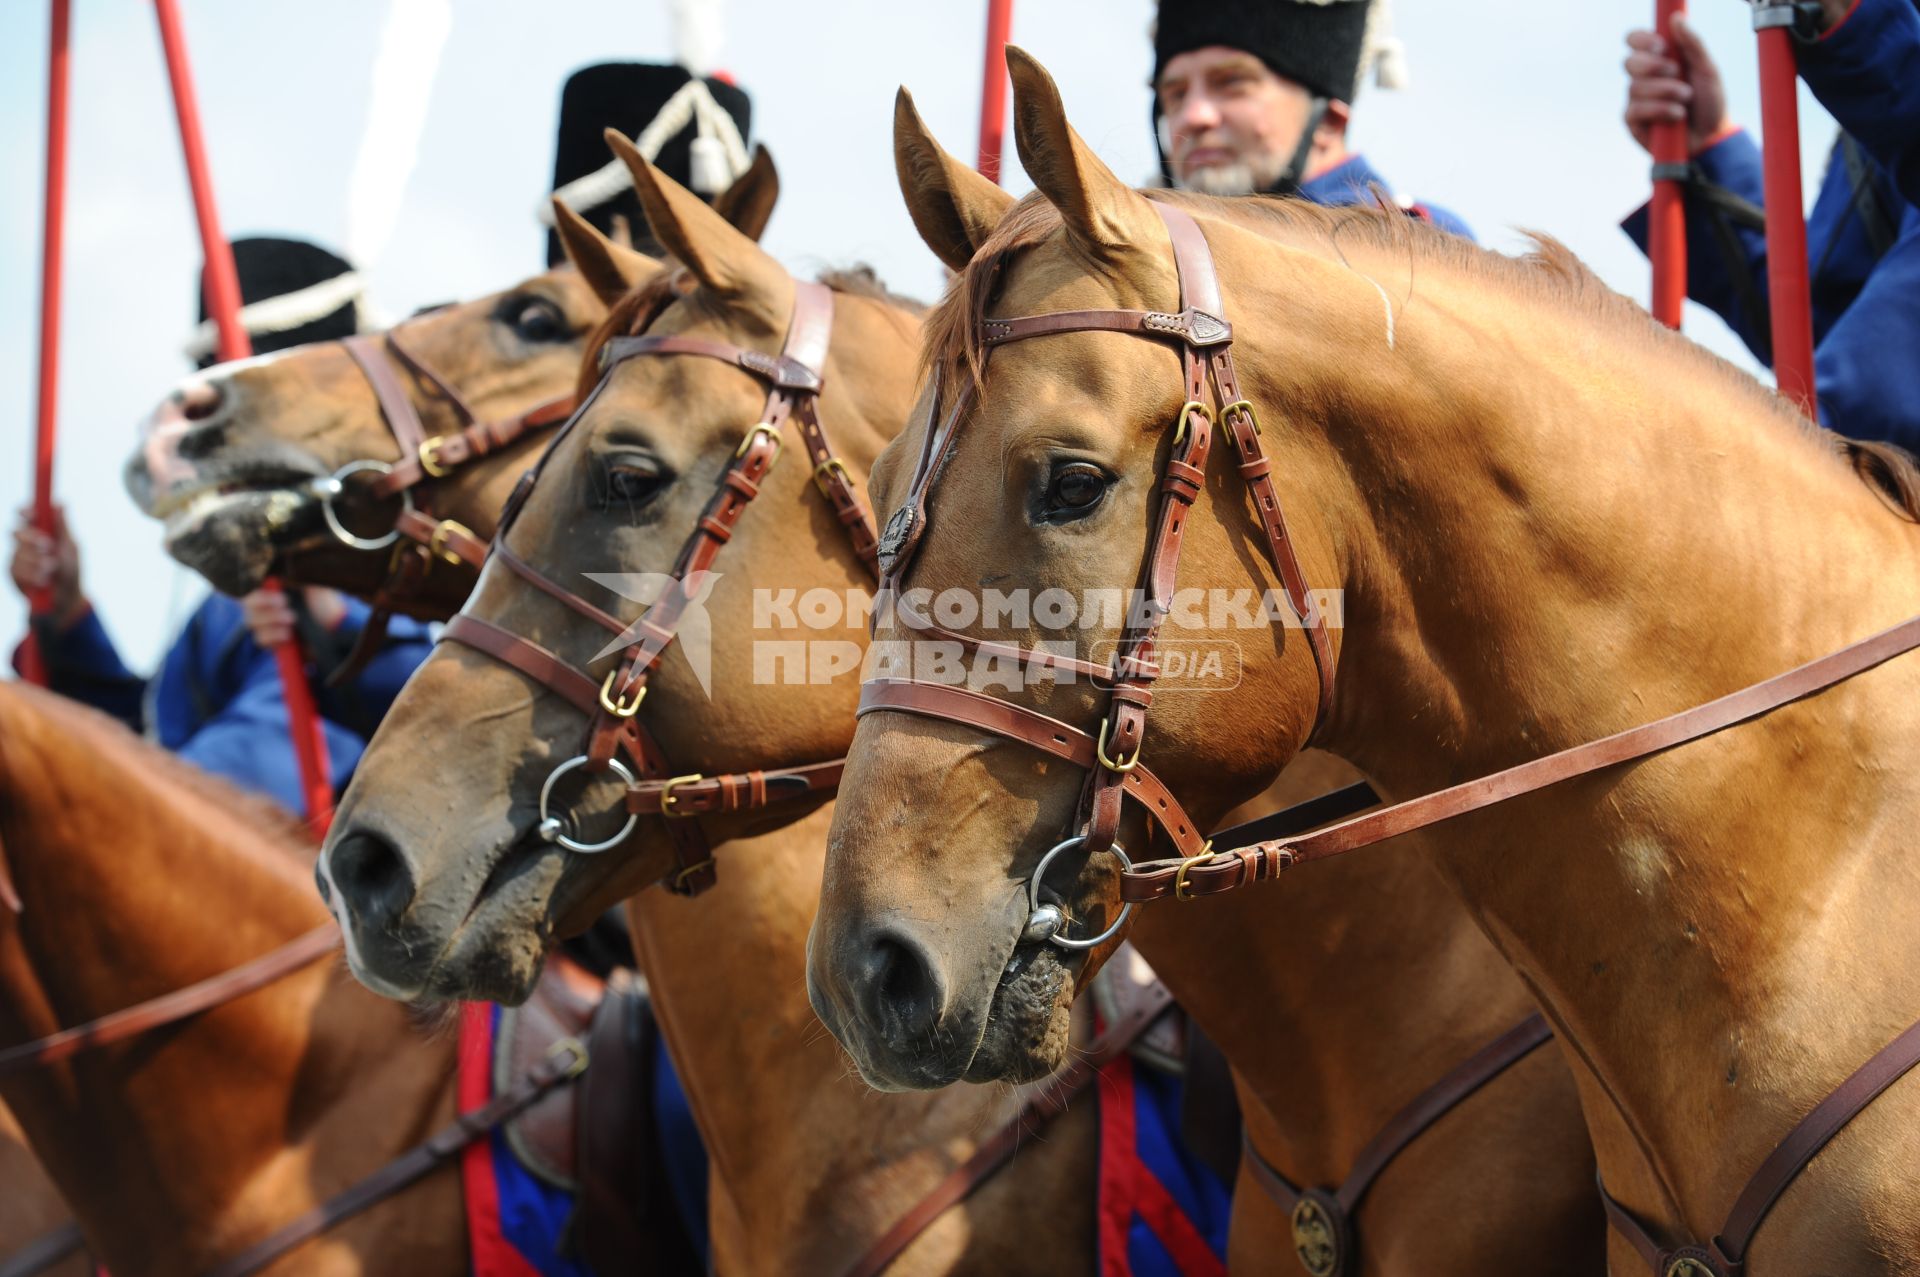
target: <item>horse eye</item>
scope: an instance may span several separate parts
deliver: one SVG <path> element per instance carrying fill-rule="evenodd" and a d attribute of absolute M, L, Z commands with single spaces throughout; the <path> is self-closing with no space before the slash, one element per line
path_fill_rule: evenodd
<path fill-rule="evenodd" d="M 558 307 L 544 298 L 524 298 L 514 303 L 507 317 L 508 323 L 521 340 L 530 343 L 547 343 L 564 341 L 568 334 L 567 324 Z"/>
<path fill-rule="evenodd" d="M 604 466 L 597 496 L 603 508 L 623 507 L 632 510 L 650 501 L 667 485 L 670 476 L 654 459 L 642 456 L 624 456 Z"/>
<path fill-rule="evenodd" d="M 1055 472 L 1047 489 L 1044 517 L 1056 519 L 1068 519 L 1085 515 L 1098 505 L 1109 485 L 1108 476 L 1097 466 L 1082 462 L 1069 465 Z"/>

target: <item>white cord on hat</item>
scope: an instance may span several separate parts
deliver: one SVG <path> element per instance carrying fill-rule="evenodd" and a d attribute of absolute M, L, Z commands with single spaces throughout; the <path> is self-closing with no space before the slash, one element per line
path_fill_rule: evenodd
<path fill-rule="evenodd" d="M 261 335 L 287 332 L 326 317 L 350 304 L 355 306 L 357 329 L 365 292 L 364 282 L 357 272 L 350 270 L 321 282 L 245 305 L 240 309 L 238 317 L 242 327 L 248 334 Z M 218 331 L 214 320 L 206 319 L 193 329 L 182 349 L 187 358 L 196 361 L 216 352 Z"/>
<path fill-rule="evenodd" d="M 671 96 L 651 122 L 633 140 L 636 151 L 652 162 L 667 142 L 693 123 L 698 132 L 692 144 L 692 186 L 703 194 L 718 194 L 750 165 L 750 157 L 732 116 L 714 99 L 703 78 L 692 78 Z M 633 180 L 623 161 L 616 157 L 600 168 L 563 185 L 552 194 L 576 212 L 584 212 L 607 202 L 630 188 Z M 536 210 L 537 219 L 546 226 L 555 224 L 551 206 L 544 200 Z"/>

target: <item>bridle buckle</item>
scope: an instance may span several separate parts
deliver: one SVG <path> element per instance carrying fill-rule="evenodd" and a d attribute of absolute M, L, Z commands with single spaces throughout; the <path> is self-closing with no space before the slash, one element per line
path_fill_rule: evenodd
<path fill-rule="evenodd" d="M 1177 447 L 1184 443 L 1187 435 L 1190 418 L 1197 414 L 1211 427 L 1215 420 L 1210 409 L 1202 402 L 1190 400 L 1183 405 L 1177 421 L 1172 444 Z"/>
<path fill-rule="evenodd" d="M 784 443 L 777 426 L 769 422 L 763 421 L 752 427 L 743 438 L 734 455 L 735 459 L 743 457 L 751 446 L 756 436 L 764 435 L 772 442 L 774 451 L 767 463 L 767 471 L 771 469 L 780 456 Z"/>
<path fill-rule="evenodd" d="M 677 787 L 703 781 L 705 777 L 697 772 L 672 778 L 665 782 L 660 792 L 659 805 L 660 813 L 663 817 L 673 819 L 691 819 L 694 813 L 679 813 L 673 808 L 678 796 L 674 792 Z"/>
<path fill-rule="evenodd" d="M 1187 902 L 1195 897 L 1187 881 L 1188 871 L 1194 866 L 1206 863 L 1216 858 L 1217 854 L 1212 848 L 1211 840 L 1208 840 L 1196 854 L 1190 857 L 1183 859 L 1177 870 L 1174 887 L 1174 899 Z"/>
<path fill-rule="evenodd" d="M 829 475 L 836 472 L 840 475 L 842 480 L 850 487 L 852 483 L 852 478 L 842 460 L 837 455 L 821 462 L 814 468 L 813 479 L 822 496 L 831 499 L 832 495 L 827 482 Z"/>
<path fill-rule="evenodd" d="M 447 540 L 456 532 L 471 538 L 475 536 L 471 529 L 455 520 L 441 520 L 433 530 L 428 543 L 429 552 L 451 565 L 458 566 L 464 561 L 461 556 L 447 548 Z"/>
<path fill-rule="evenodd" d="M 440 462 L 439 455 L 446 441 L 446 437 L 436 436 L 422 441 L 418 448 L 418 459 L 422 469 L 429 477 L 442 478 L 451 473 L 451 469 Z"/>
<path fill-rule="evenodd" d="M 644 683 L 634 690 L 630 701 L 624 696 L 615 699 L 613 692 L 614 681 L 619 675 L 620 669 L 609 670 L 600 690 L 598 703 L 606 712 L 620 719 L 631 719 L 638 711 L 645 698 L 648 689 Z"/>
<path fill-rule="evenodd" d="M 1249 421 L 1252 425 L 1256 436 L 1260 436 L 1262 432 L 1256 409 L 1251 401 L 1243 398 L 1228 405 L 1221 410 L 1220 419 L 1223 421 L 1237 411 L 1244 412 Z"/>
<path fill-rule="evenodd" d="M 1096 743 L 1096 756 L 1101 766 L 1109 771 L 1122 774 L 1132 771 L 1140 762 L 1141 750 L 1137 748 L 1131 758 L 1114 759 L 1109 757 L 1106 751 L 1110 728 L 1110 717 L 1103 717 Z"/>

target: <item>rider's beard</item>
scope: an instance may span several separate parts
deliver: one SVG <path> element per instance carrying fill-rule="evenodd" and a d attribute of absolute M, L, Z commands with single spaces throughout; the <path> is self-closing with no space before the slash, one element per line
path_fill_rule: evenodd
<path fill-rule="evenodd" d="M 1285 157 L 1263 154 L 1258 154 L 1228 163 L 1201 166 L 1190 169 L 1177 183 L 1181 188 L 1213 196 L 1243 196 L 1272 190 L 1284 175 L 1288 162 Z"/>
<path fill-rule="evenodd" d="M 1203 166 L 1191 170 L 1180 183 L 1182 188 L 1213 196 L 1239 196 L 1253 194 L 1257 189 L 1253 167 L 1244 161 L 1227 164 Z"/>

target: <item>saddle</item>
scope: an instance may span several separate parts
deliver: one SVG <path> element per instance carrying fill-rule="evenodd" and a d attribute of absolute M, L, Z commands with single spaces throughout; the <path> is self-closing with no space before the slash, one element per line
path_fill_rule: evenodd
<path fill-rule="evenodd" d="M 576 1085 L 554 1089 L 503 1127 L 505 1141 L 514 1158 L 532 1175 L 573 1195 L 576 1202 L 560 1245 L 602 1274 L 699 1272 L 702 1267 L 673 1202 L 657 1137 L 650 1095 L 656 1028 L 644 980 L 631 970 L 617 969 L 604 981 L 558 953 L 549 960 L 534 993 L 525 1005 L 502 1011 L 490 1066 L 496 1093 L 504 1093 L 546 1060 L 559 1044 L 571 1039 L 585 1043 L 589 1066 Z"/>

